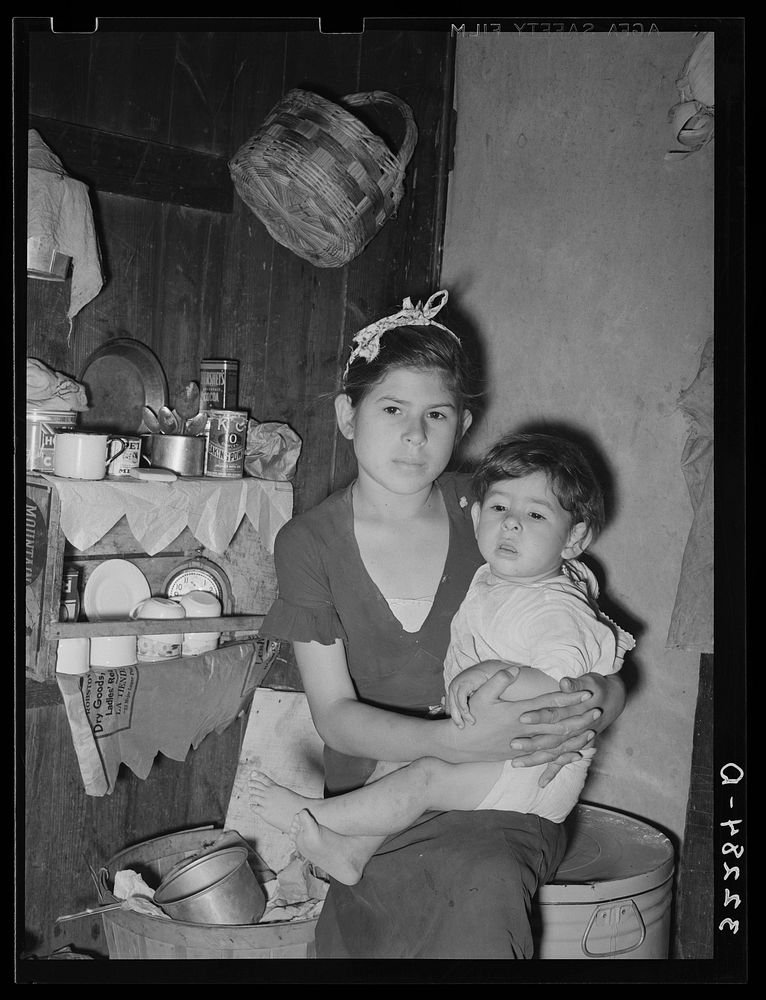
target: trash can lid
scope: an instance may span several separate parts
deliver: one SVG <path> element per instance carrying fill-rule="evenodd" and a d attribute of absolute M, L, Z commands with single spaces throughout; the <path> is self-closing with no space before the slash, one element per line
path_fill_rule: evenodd
<path fill-rule="evenodd" d="M 618 898 L 648 891 L 664 883 L 672 875 L 674 864 L 674 851 L 669 838 L 647 823 L 610 809 L 579 803 L 566 822 L 569 846 L 553 880 L 539 889 L 538 898 L 539 903 L 575 903 Z"/>

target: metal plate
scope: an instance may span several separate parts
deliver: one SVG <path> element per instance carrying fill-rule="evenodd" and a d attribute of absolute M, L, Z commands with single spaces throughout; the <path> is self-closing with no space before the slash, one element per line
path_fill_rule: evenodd
<path fill-rule="evenodd" d="M 78 379 L 85 387 L 88 395 L 89 410 L 81 413 L 80 424 L 88 429 L 130 434 L 150 432 L 143 419 L 143 407 L 147 406 L 156 411 L 167 403 L 168 393 L 166 376 L 159 360 L 146 344 L 132 338 L 117 338 L 106 342 L 89 356 Z"/>

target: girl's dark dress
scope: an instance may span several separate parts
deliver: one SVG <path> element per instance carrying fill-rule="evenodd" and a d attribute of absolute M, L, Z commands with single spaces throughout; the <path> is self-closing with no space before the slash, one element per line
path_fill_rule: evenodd
<path fill-rule="evenodd" d="M 538 886 L 554 873 L 566 848 L 563 828 L 533 815 L 497 811 L 429 812 L 408 830 L 389 837 L 369 863 L 359 884 L 349 887 L 333 881 L 316 928 L 317 958 L 531 958 L 533 949 L 529 921 L 530 902 Z M 449 640 L 449 624 L 482 560 L 476 546 L 470 514 L 470 478 L 461 474 L 446 474 L 438 481 L 450 519 L 449 547 L 443 575 L 429 615 L 418 633 L 406 633 L 367 573 L 355 540 L 350 486 L 339 491 L 308 512 L 291 519 L 279 532 L 274 552 L 280 592 L 263 625 L 263 634 L 286 640 L 330 644 L 340 637 L 345 645 L 349 669 L 359 699 L 391 710 L 425 716 L 443 698 L 443 660 Z M 375 766 L 374 759 L 348 757 L 326 747 L 324 753 L 327 796 L 362 785 Z"/>

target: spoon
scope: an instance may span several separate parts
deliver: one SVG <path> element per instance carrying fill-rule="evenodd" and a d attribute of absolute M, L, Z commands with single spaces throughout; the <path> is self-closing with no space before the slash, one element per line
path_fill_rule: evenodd
<path fill-rule="evenodd" d="M 99 914 L 104 912 L 124 907 L 124 901 L 118 902 L 110 903 L 91 908 L 89 908 L 69 914 L 61 915 L 56 918 L 56 923 L 75 919 L 94 914 Z"/>
<path fill-rule="evenodd" d="M 159 408 L 157 415 L 159 420 L 160 429 L 162 433 L 172 435 L 178 433 L 180 429 L 175 414 L 165 404 Z"/>
<path fill-rule="evenodd" d="M 175 409 L 182 419 L 186 420 L 197 415 L 199 411 L 200 390 L 196 382 L 189 382 L 183 388 L 175 400 Z"/>
<path fill-rule="evenodd" d="M 143 409 L 143 419 L 145 424 L 152 433 L 161 433 L 161 427 L 159 422 L 155 413 L 151 408 L 144 406 Z"/>
<path fill-rule="evenodd" d="M 204 431 L 207 421 L 208 415 L 206 411 L 201 411 L 186 421 L 184 433 L 191 436 L 198 436 Z"/>

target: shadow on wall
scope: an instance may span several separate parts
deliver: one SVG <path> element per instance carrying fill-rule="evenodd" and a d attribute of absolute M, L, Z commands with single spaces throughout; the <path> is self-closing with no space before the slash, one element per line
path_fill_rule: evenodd
<path fill-rule="evenodd" d="M 576 444 L 583 450 L 604 493 L 605 524 L 609 526 L 619 506 L 616 494 L 616 479 L 613 466 L 589 433 L 564 421 L 529 421 L 515 429 L 520 433 L 541 433 L 559 436 Z M 634 636 L 637 643 L 637 650 L 628 654 L 621 672 L 621 676 L 629 695 L 639 689 L 641 676 L 640 639 L 647 629 L 646 621 L 636 616 L 635 611 L 623 606 L 611 596 L 606 570 L 603 565 L 589 550 L 582 558 L 595 575 L 599 585 L 599 605 L 603 612 Z"/>
<path fill-rule="evenodd" d="M 449 290 L 450 298 L 436 319 L 455 333 L 460 339 L 468 359 L 470 376 L 468 405 L 473 417 L 472 424 L 462 441 L 459 450 L 449 468 L 465 472 L 471 471 L 474 462 L 467 456 L 473 436 L 482 423 L 488 405 L 487 382 L 487 354 L 484 346 L 485 340 L 474 319 L 459 306 L 459 292 L 453 285 Z"/>

